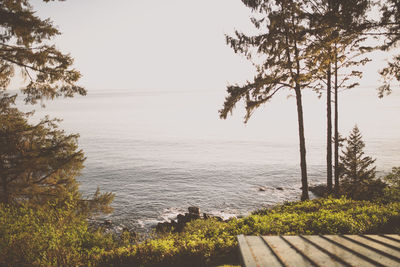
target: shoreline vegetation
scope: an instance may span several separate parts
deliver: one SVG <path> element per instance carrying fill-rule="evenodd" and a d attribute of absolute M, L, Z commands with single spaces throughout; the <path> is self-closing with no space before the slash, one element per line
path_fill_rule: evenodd
<path fill-rule="evenodd" d="M 391 202 L 384 199 L 372 201 L 349 199 L 345 197 L 337 198 L 328 197 L 305 201 L 288 202 L 271 207 L 254 211 L 251 215 L 241 218 L 234 218 L 226 221 L 216 218 L 195 219 L 186 222 L 178 232 L 175 227 L 156 232 L 142 241 L 135 233 L 124 230 L 119 236 L 104 232 L 103 228 L 90 228 L 85 217 L 72 216 L 74 210 L 69 208 L 51 210 L 43 208 L 35 209 L 27 207 L 0 205 L 0 265 L 5 266 L 17 265 L 22 266 L 61 266 L 182 266 L 215 266 L 225 264 L 239 264 L 236 236 L 240 234 L 253 235 L 366 234 L 400 233 L 400 201 Z"/>

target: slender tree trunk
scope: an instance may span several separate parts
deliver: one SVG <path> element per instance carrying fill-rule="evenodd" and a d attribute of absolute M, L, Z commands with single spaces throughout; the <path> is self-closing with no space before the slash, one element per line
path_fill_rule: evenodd
<path fill-rule="evenodd" d="M 334 77 L 335 81 L 334 90 L 334 134 L 335 138 L 334 149 L 334 178 L 335 182 L 334 189 L 335 194 L 338 194 L 339 190 L 339 140 L 338 119 L 338 76 L 337 55 L 337 48 L 335 44 L 335 62 Z"/>
<path fill-rule="evenodd" d="M 1 177 L 2 183 L 2 193 L 0 198 L 0 202 L 7 203 L 8 203 L 9 199 L 8 198 L 8 193 L 7 182 L 5 177 Z"/>
<path fill-rule="evenodd" d="M 331 63 L 329 63 L 329 68 L 327 74 L 327 152 L 326 156 L 327 168 L 327 193 L 330 194 L 332 193 L 332 123 L 331 96 L 331 80 L 332 76 L 331 69 Z"/>
<path fill-rule="evenodd" d="M 296 85 L 295 91 L 296 93 L 297 108 L 298 120 L 299 133 L 300 155 L 301 179 L 302 183 L 302 191 L 301 200 L 303 201 L 309 199 L 308 188 L 307 172 L 306 159 L 306 148 L 305 144 L 304 125 L 303 115 L 302 100 L 302 96 L 300 86 Z"/>
<path fill-rule="evenodd" d="M 297 107 L 298 120 L 299 134 L 300 158 L 301 176 L 302 188 L 301 201 L 307 200 L 309 199 L 308 188 L 307 170 L 306 159 L 306 148 L 305 143 L 304 124 L 303 115 L 302 100 L 301 87 L 299 82 L 300 72 L 301 74 L 299 51 L 297 45 L 297 41 L 296 37 L 293 43 L 294 47 L 295 56 L 294 54 L 294 60 L 296 64 L 296 72 L 294 77 L 295 83 L 295 88 Z M 292 17 L 293 29 L 293 35 L 297 37 L 297 34 L 294 26 L 295 24 L 294 17 Z M 287 50 L 288 56 L 290 51 Z"/>

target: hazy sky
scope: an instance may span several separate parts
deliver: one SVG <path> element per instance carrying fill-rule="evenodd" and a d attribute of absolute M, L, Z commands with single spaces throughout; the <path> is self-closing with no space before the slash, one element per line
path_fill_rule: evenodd
<path fill-rule="evenodd" d="M 54 40 L 56 44 L 62 51 L 71 53 L 75 60 L 75 65 L 83 74 L 82 84 L 89 89 L 154 89 L 158 90 L 219 89 L 224 88 L 229 83 L 242 82 L 252 77 L 252 65 L 242 57 L 236 54 L 225 44 L 224 34 L 230 34 L 236 29 L 247 31 L 252 29 L 249 19 L 249 11 L 240 0 L 204 0 L 200 1 L 190 0 L 120 0 L 116 1 L 104 0 L 69 0 L 65 2 L 44 3 L 40 0 L 33 0 L 34 5 L 40 16 L 51 18 L 63 34 Z M 370 86 L 376 82 L 377 62 L 369 66 L 365 81 Z"/>
<path fill-rule="evenodd" d="M 225 45 L 224 33 L 232 33 L 234 28 L 245 28 L 249 26 L 249 12 L 239 0 L 205 0 L 201 1 L 185 0 L 120 0 L 116 1 L 94 0 L 69 0 L 65 2 L 55 2 L 46 4 L 38 0 L 34 0 L 34 5 L 40 16 L 51 18 L 63 34 L 55 40 L 58 47 L 72 54 L 75 59 L 75 65 L 83 74 L 82 84 L 91 89 L 167 89 L 171 90 L 192 89 L 211 89 L 224 88 L 228 82 L 238 82 L 251 77 L 251 65 L 241 57 L 235 55 L 231 49 Z"/>

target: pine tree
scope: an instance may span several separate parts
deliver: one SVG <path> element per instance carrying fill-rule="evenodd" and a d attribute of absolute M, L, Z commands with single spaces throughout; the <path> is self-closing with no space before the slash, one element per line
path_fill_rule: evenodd
<path fill-rule="evenodd" d="M 382 192 L 382 191 L 386 184 L 375 178 L 376 172 L 376 167 L 374 166 L 375 160 L 364 154 L 365 143 L 363 142 L 361 134 L 356 124 L 346 141 L 347 145 L 344 151 L 342 151 L 343 155 L 340 158 L 340 177 L 342 181 L 341 193 L 355 199 L 368 199 Z"/>
<path fill-rule="evenodd" d="M 29 113 L 24 113 L 10 106 L 2 106 L 0 113 L 0 156 L 1 196 L 2 202 L 9 203 L 19 201 L 26 201 L 39 204 L 47 202 L 49 199 L 66 196 L 66 192 L 77 192 L 77 183 L 75 178 L 83 167 L 84 156 L 82 151 L 77 149 L 77 135 L 65 135 L 64 131 L 58 129 L 57 120 L 51 120 L 46 118 L 34 125 L 28 123 Z M 6 99 L 6 95 L 1 98 Z"/>
<path fill-rule="evenodd" d="M 71 97 L 77 94 L 86 95 L 85 89 L 76 84 L 81 76 L 80 72 L 72 68 L 73 59 L 70 55 L 60 52 L 55 46 L 50 44 L 50 40 L 61 33 L 52 23 L 50 19 L 43 19 L 37 16 L 29 0 L 5 0 L 0 2 L 0 202 L 11 204 L 43 205 L 50 202 L 60 204 L 74 202 L 78 203 L 79 211 L 88 214 L 95 212 L 111 212 L 110 204 L 114 196 L 110 193 L 101 194 L 98 189 L 92 198 L 83 198 L 79 192 L 76 178 L 80 173 L 85 158 L 82 150 L 78 149 L 77 142 L 78 134 L 67 135 L 58 125 L 60 120 L 45 118 L 36 124 L 31 124 L 28 119 L 32 113 L 25 113 L 18 110 L 15 106 L 16 95 L 10 97 L 6 92 L 11 80 L 19 70 L 28 83 L 20 89 L 25 97 L 25 103 L 35 104 L 38 100 L 51 99 L 62 96 Z M 42 0 L 46 2 L 57 0 Z"/>
<path fill-rule="evenodd" d="M 322 83 L 314 88 L 319 94 L 326 86 L 327 104 L 327 152 L 326 156 L 327 164 L 327 194 L 332 193 L 332 110 L 331 106 L 332 102 L 332 88 L 334 95 L 334 134 L 336 141 L 338 138 L 338 88 L 351 88 L 359 84 L 353 81 L 349 84 L 345 83 L 351 78 L 360 78 L 361 72 L 355 71 L 352 67 L 364 64 L 368 62 L 367 58 L 361 59 L 359 56 L 368 50 L 364 48 L 361 49 L 360 44 L 365 38 L 362 34 L 365 27 L 366 12 L 369 6 L 369 0 L 313 0 L 311 5 L 312 13 L 310 13 L 311 23 L 310 28 L 311 36 L 314 41 L 310 48 L 314 57 L 314 63 L 316 70 L 315 74 Z M 335 143 L 334 150 L 335 190 L 339 187 L 337 170 L 338 162 L 338 143 Z M 340 75 L 342 80 L 337 77 Z M 337 72 L 341 69 L 341 73 Z"/>
<path fill-rule="evenodd" d="M 344 152 L 343 150 L 343 156 L 340 157 L 342 165 L 342 171 L 341 175 L 343 179 L 354 181 L 369 180 L 373 179 L 375 176 L 375 167 L 370 167 L 374 164 L 375 160 L 370 157 L 364 155 L 365 142 L 364 144 L 361 134 L 356 124 L 353 129 L 349 136 L 346 140 L 347 144 Z"/>
<path fill-rule="evenodd" d="M 381 3 L 380 2 L 382 15 L 377 27 L 379 31 L 376 34 L 384 36 L 384 44 L 380 47 L 384 51 L 388 51 L 392 49 L 396 49 L 400 41 L 400 1 L 396 0 L 386 0 Z M 380 75 L 384 78 L 384 84 L 379 88 L 378 95 L 380 98 L 387 94 L 391 94 L 391 82 L 394 80 L 400 81 L 400 53 L 399 55 L 395 55 L 391 61 L 389 61 L 386 67 L 380 71 Z M 371 28 L 377 28 L 372 26 Z"/>
<path fill-rule="evenodd" d="M 83 199 L 78 190 L 78 183 L 76 179 L 82 169 L 85 158 L 82 150 L 78 150 L 77 140 L 78 135 L 74 134 L 68 135 L 58 127 L 59 120 L 46 118 L 35 124 L 29 123 L 28 119 L 32 113 L 24 113 L 13 107 L 15 96 L 9 97 L 1 92 L 0 100 L 0 202 L 8 204 L 25 203 L 34 206 L 42 206 L 50 201 L 62 203 L 72 198 L 80 203 L 81 211 L 87 213 L 98 211 L 111 211 L 109 205 L 113 198 L 113 194 L 96 192 L 93 199 Z"/>
<path fill-rule="evenodd" d="M 238 85 L 228 86 L 227 90 L 228 94 L 223 107 L 220 111 L 220 117 L 224 119 L 232 112 L 238 102 L 242 100 L 246 103 L 246 110 L 245 123 L 249 120 L 255 109 L 267 102 L 279 91 L 285 89 L 291 90 L 296 95 L 297 114 L 300 154 L 300 160 L 302 191 L 301 200 L 309 199 L 308 190 L 307 170 L 302 95 L 302 90 L 312 83 L 313 77 L 308 60 L 307 47 L 310 41 L 307 32 L 307 19 L 304 11 L 307 7 L 307 1 L 251 1 L 243 0 L 241 1 L 256 14 L 251 20 L 256 29 L 264 32 L 254 36 L 250 36 L 237 32 L 235 37 L 227 36 L 227 43 L 238 53 L 245 55 L 257 67 L 257 73 L 253 80 L 242 86 Z"/>
<path fill-rule="evenodd" d="M 0 90 L 6 90 L 12 77 L 20 71 L 28 81 L 27 85 L 21 89 L 25 96 L 26 103 L 35 103 L 41 99 L 52 99 L 60 96 L 71 97 L 75 94 L 86 94 L 85 89 L 76 84 L 81 76 L 79 72 L 71 67 L 73 63 L 72 57 L 57 50 L 55 46 L 48 43 L 51 39 L 60 34 L 58 30 L 49 19 L 42 19 L 36 15 L 31 5 L 29 0 L 2 0 L 0 3 Z M 44 0 L 44 2 L 48 2 L 52 0 Z"/>

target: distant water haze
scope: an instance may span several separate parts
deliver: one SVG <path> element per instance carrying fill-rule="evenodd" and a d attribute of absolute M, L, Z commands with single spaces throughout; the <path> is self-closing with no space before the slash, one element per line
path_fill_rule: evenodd
<path fill-rule="evenodd" d="M 195 205 L 207 212 L 227 217 L 247 213 L 262 206 L 300 198 L 300 177 L 297 120 L 295 99 L 287 96 L 288 92 L 283 92 L 257 111 L 247 124 L 243 124 L 244 107 L 238 106 L 233 115 L 226 120 L 219 119 L 218 114 L 224 99 L 224 90 L 184 90 L 170 91 L 144 90 L 90 90 L 87 96 L 48 102 L 45 109 L 36 106 L 35 120 L 47 114 L 64 119 L 62 127 L 70 133 L 81 133 L 79 142 L 87 157 L 86 166 L 79 180 L 83 194 L 92 194 L 98 185 L 104 191 L 111 191 L 117 195 L 114 204 L 115 212 L 110 217 L 117 223 L 146 229 L 157 222 L 172 218 L 179 212 L 183 212 L 189 205 Z M 340 97 L 340 131 L 345 137 L 356 123 L 362 132 L 366 146 L 366 153 L 377 159 L 377 167 L 381 174 L 400 164 L 400 96 L 397 91 L 383 99 L 378 99 L 374 88 L 360 88 L 342 93 Z M 304 91 L 304 107 L 309 179 L 311 183 L 325 182 L 326 120 L 325 99 L 318 99 L 314 93 Z M 30 106 L 24 106 L 24 110 L 29 110 Z"/>

